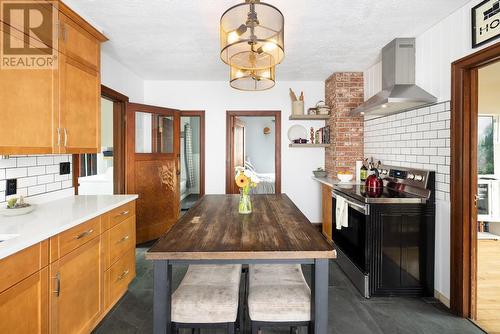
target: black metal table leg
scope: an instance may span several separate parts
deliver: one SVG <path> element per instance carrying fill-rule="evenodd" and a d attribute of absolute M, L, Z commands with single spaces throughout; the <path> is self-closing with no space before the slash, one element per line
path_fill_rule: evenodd
<path fill-rule="evenodd" d="M 310 334 L 327 334 L 328 322 L 328 281 L 329 277 L 328 268 L 329 263 L 327 259 L 316 259 L 312 269 L 311 304 L 311 317 Z"/>
<path fill-rule="evenodd" d="M 154 305 L 153 309 L 154 317 L 154 334 L 172 334 L 171 317 L 171 295 L 172 273 L 172 267 L 167 260 L 154 260 Z"/>

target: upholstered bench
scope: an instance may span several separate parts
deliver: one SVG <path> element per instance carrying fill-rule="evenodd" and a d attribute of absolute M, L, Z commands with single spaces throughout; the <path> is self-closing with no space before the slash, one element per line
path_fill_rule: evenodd
<path fill-rule="evenodd" d="M 266 264 L 260 265 L 251 265 L 249 271 L 248 311 L 252 327 L 252 334 L 256 334 L 262 327 L 270 327 L 287 326 L 293 328 L 303 326 L 309 326 L 311 315 L 311 294 L 310 289 L 305 280 L 300 265 Z"/>
<path fill-rule="evenodd" d="M 177 289 L 172 296 L 172 321 L 175 333 L 180 328 L 211 328 L 215 327 L 226 328 L 229 334 L 233 334 L 235 330 L 235 324 L 238 316 L 239 294 L 240 281 L 242 269 L 242 265 L 190 265 L 185 276 Z"/>

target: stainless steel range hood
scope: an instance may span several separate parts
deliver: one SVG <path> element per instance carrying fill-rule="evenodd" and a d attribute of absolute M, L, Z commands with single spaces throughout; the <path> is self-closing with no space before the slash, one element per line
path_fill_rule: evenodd
<path fill-rule="evenodd" d="M 351 115 L 382 116 L 394 114 L 437 103 L 437 98 L 424 90 L 415 84 L 415 38 L 397 38 L 385 46 L 382 50 L 382 91 L 373 96 L 357 108 L 351 111 Z"/>

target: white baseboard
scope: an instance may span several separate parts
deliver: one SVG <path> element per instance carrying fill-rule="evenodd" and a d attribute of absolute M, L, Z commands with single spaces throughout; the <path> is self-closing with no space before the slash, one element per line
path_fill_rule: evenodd
<path fill-rule="evenodd" d="M 450 308 L 450 300 L 438 291 L 434 290 L 434 297 L 440 301 L 443 304 L 447 307 Z"/>

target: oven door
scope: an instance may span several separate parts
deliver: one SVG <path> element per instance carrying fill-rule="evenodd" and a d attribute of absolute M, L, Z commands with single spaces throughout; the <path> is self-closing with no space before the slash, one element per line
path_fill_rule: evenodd
<path fill-rule="evenodd" d="M 366 204 L 353 201 L 340 194 L 333 192 L 332 195 L 332 218 L 333 228 L 336 228 L 336 209 L 337 197 L 341 196 L 348 202 L 348 227 L 343 227 L 340 229 L 335 229 L 333 233 L 333 240 L 336 246 L 340 248 L 345 255 L 364 273 L 368 273 L 367 238 L 368 229 L 367 228 L 367 223 L 369 215 L 369 206 Z"/>

